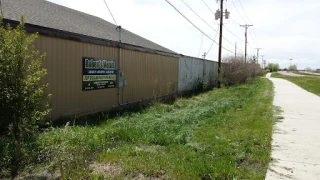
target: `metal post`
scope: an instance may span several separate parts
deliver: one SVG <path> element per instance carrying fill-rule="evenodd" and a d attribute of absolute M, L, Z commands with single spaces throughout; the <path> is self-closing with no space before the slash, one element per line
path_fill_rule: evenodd
<path fill-rule="evenodd" d="M 219 47 L 218 64 L 218 88 L 222 87 L 221 86 L 221 82 L 220 82 L 222 74 L 221 76 L 221 64 L 222 48 L 222 42 L 223 26 L 223 1 L 225 0 L 220 0 L 220 13 L 221 11 L 220 18 L 220 28 L 219 43 Z"/>
<path fill-rule="evenodd" d="M 237 42 L 235 42 L 235 59 L 237 56 Z"/>
<path fill-rule="evenodd" d="M 121 37 L 122 27 L 120 26 L 118 26 L 116 30 L 119 32 L 119 53 L 118 68 L 118 72 L 117 83 L 121 83 L 120 82 L 119 80 L 120 76 L 119 78 L 119 73 L 121 69 L 122 52 L 121 43 Z M 118 93 L 117 91 L 118 99 L 118 104 L 121 105 L 122 101 L 121 103 L 120 93 L 120 89 L 119 84 L 118 85 Z"/>

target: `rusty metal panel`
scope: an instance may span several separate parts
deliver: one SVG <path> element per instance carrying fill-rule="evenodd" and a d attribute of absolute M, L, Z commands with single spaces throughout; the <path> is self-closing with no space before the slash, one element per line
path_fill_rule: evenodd
<path fill-rule="evenodd" d="M 176 57 L 172 57 L 153 54 L 135 51 L 129 50 L 122 50 L 122 57 L 121 68 L 124 72 L 126 81 L 127 79 L 128 85 L 121 89 L 121 103 L 133 102 L 169 94 L 176 92 L 178 87 L 178 69 L 179 59 Z"/>
<path fill-rule="evenodd" d="M 45 61 L 44 59 L 43 67 L 47 68 L 48 74 L 42 81 L 49 83 L 48 92 L 53 95 L 50 104 L 52 109 L 51 116 L 52 119 L 56 119 L 62 116 L 66 116 L 82 114 L 87 114 L 104 110 L 117 105 L 117 89 L 107 89 L 91 91 L 82 91 L 82 57 L 96 57 L 117 60 L 119 51 L 117 48 L 110 47 L 92 44 L 69 40 L 50 37 L 41 35 L 35 42 L 36 49 L 47 54 Z"/>

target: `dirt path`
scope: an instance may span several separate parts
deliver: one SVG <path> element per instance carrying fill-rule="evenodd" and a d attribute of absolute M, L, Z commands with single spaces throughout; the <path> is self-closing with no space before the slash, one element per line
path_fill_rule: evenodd
<path fill-rule="evenodd" d="M 266 180 L 293 179 L 300 180 L 320 180 L 320 97 L 306 91 L 292 83 L 286 80 L 275 78 L 270 78 L 270 74 L 267 75 L 273 83 L 275 88 L 274 105 L 280 107 L 283 112 L 280 114 L 285 118 L 275 124 L 274 129 L 272 147 L 272 162 L 271 162 L 267 173 Z"/>
<path fill-rule="evenodd" d="M 290 76 L 301 77 L 306 75 L 304 75 L 296 74 L 291 72 L 285 71 L 279 71 L 277 72 L 283 75 Z"/>

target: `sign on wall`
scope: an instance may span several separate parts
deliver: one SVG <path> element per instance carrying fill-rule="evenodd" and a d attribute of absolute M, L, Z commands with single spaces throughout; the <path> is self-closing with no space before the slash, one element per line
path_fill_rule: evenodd
<path fill-rule="evenodd" d="M 83 57 L 83 82 L 82 80 L 83 87 L 83 91 L 102 89 L 111 88 L 115 88 L 116 86 L 116 64 L 115 60 L 110 60 L 95 58 Z"/>

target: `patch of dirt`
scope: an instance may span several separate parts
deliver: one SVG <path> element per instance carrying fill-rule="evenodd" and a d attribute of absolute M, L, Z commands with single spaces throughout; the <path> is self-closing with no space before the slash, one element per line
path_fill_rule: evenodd
<path fill-rule="evenodd" d="M 109 162 L 104 163 L 92 162 L 94 163 L 90 164 L 90 168 L 93 170 L 93 173 L 101 174 L 105 177 L 113 177 L 119 175 L 123 172 L 123 169 L 118 165 L 114 163 L 107 163 Z"/>
<path fill-rule="evenodd" d="M 283 71 L 279 71 L 277 72 L 283 75 L 290 76 L 298 77 L 302 77 L 305 75 L 296 74 L 291 72 Z"/>
<path fill-rule="evenodd" d="M 60 174 L 58 172 L 54 173 L 51 172 L 47 169 L 43 169 L 41 170 L 40 170 L 36 172 L 30 172 L 29 174 L 25 175 L 21 175 L 15 178 L 17 180 L 31 179 L 34 180 L 45 180 L 49 179 L 54 180 L 59 180 L 60 178 Z"/>

